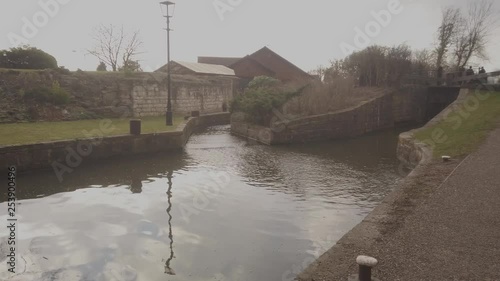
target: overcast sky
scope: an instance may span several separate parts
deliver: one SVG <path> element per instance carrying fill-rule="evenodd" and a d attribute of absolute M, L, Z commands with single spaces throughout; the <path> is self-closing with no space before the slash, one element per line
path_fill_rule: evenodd
<path fill-rule="evenodd" d="M 389 3 L 399 0 L 364 0 L 348 1 L 326 0 L 306 1 L 284 0 L 178 0 L 172 22 L 171 47 L 173 60 L 196 61 L 197 56 L 243 56 L 267 46 L 306 71 L 311 70 L 322 64 L 326 66 L 331 59 L 344 57 L 345 53 L 341 48 L 342 43 L 357 47 L 354 43 L 356 27 L 362 30 L 374 19 L 373 12 L 387 11 L 392 13 L 390 22 L 379 30 L 372 26 L 372 35 L 368 36 L 369 42 L 373 44 L 390 45 L 406 43 L 418 49 L 431 47 L 440 21 L 442 7 L 449 5 L 465 5 L 468 0 L 402 0 L 398 8 L 388 9 Z M 123 25 L 127 31 L 140 30 L 144 54 L 139 57 L 144 70 L 154 70 L 166 62 L 166 39 L 165 24 L 158 1 L 150 0 L 29 0 L 1 0 L 0 5 L 0 49 L 11 48 L 13 39 L 26 40 L 30 45 L 43 49 L 56 57 L 59 64 L 71 69 L 95 70 L 99 60 L 86 54 L 86 50 L 93 46 L 91 35 L 93 28 L 101 23 Z M 500 68 L 500 34 L 497 29 L 489 47 L 491 62 L 474 62 L 475 66 L 484 65 L 489 72 Z M 40 3 L 55 3 L 60 7 L 46 19 Z M 40 26 L 36 32 L 26 27 L 26 21 Z M 496 1 L 495 12 L 500 13 L 500 1 Z"/>

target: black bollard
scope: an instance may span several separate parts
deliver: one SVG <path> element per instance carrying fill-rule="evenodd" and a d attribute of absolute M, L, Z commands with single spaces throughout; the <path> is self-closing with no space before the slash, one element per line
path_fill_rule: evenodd
<path fill-rule="evenodd" d="M 371 267 L 366 266 L 362 265 L 359 265 L 359 280 L 362 281 L 371 281 Z"/>
<path fill-rule="evenodd" d="M 140 135 L 141 133 L 141 120 L 139 119 L 134 119 L 130 120 L 130 134 L 133 135 Z"/>
<path fill-rule="evenodd" d="M 372 281 L 372 275 L 371 271 L 373 267 L 375 267 L 378 263 L 378 262 L 375 258 L 367 256 L 358 256 L 356 260 L 356 261 L 359 266 L 359 281 Z"/>

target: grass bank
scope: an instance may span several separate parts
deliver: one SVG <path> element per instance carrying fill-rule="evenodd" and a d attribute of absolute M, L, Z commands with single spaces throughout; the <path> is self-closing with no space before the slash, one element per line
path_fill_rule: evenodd
<path fill-rule="evenodd" d="M 94 119 L 92 120 L 69 121 L 61 122 L 46 122 L 24 123 L 0 124 L 0 146 L 22 144 L 31 144 L 35 143 L 62 140 L 81 139 L 86 138 L 85 132 L 91 132 L 95 130 L 102 133 L 103 136 L 123 135 L 129 133 L 129 119 Z M 185 120 L 178 116 L 174 117 L 174 126 L 165 126 L 165 116 L 162 117 L 147 117 L 141 118 L 142 122 L 142 133 L 149 133 L 173 131 L 180 124 Z"/>
<path fill-rule="evenodd" d="M 499 125 L 500 119 L 500 92 L 478 92 L 467 98 L 463 104 L 457 107 L 445 118 L 440 122 L 418 131 L 415 135 L 416 139 L 429 145 L 433 148 L 433 153 L 434 157 L 439 157 L 443 155 L 448 155 L 454 157 L 466 155 L 474 151 L 486 138 L 489 132 Z"/>

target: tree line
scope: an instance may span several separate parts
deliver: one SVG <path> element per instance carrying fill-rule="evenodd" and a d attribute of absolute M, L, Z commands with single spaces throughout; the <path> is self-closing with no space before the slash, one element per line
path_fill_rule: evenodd
<path fill-rule="evenodd" d="M 412 50 L 410 46 L 403 44 L 391 47 L 374 45 L 353 53 L 344 58 L 331 61 L 328 67 L 319 67 L 311 73 L 321 78 L 322 81 L 329 84 L 338 82 L 339 79 L 353 79 L 359 86 L 398 86 L 404 78 L 409 76 L 428 77 L 438 76 L 445 72 L 463 72 L 473 59 L 483 61 L 488 59 L 487 47 L 493 31 L 497 26 L 499 16 L 495 13 L 492 0 L 481 0 L 479 1 L 470 1 L 466 10 L 450 6 L 443 9 L 441 25 L 437 28 L 434 48 L 419 50 Z"/>

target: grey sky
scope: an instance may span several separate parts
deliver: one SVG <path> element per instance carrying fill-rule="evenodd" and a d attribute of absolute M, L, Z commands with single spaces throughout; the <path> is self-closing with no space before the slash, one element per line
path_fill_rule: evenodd
<path fill-rule="evenodd" d="M 340 47 L 342 41 L 353 45 L 356 26 L 363 30 L 368 22 L 373 21 L 372 11 L 387 10 L 388 3 L 395 0 L 369 0 L 345 1 L 325 0 L 307 1 L 285 0 L 216 0 L 220 3 L 235 4 L 231 11 L 224 12 L 222 21 L 214 6 L 215 0 L 178 0 L 172 24 L 172 60 L 196 61 L 197 56 L 245 56 L 266 45 L 308 72 L 320 64 L 327 65 L 330 59 L 345 57 Z M 166 44 L 165 23 L 157 0 L 84 0 L 57 0 L 68 4 L 60 5 L 60 10 L 30 39 L 29 43 L 50 53 L 58 59 L 59 64 L 71 69 L 95 70 L 98 60 L 86 54 L 85 49 L 91 48 L 93 44 L 90 35 L 94 27 L 100 23 L 122 25 L 128 30 L 140 30 L 145 52 L 140 58 L 144 70 L 154 70 L 166 62 Z M 415 48 L 431 48 L 441 16 L 441 7 L 448 5 L 465 5 L 468 0 L 437 0 L 433 1 L 417 0 L 401 0 L 401 12 L 393 15 L 388 27 L 382 27 L 379 34 L 370 39 L 373 44 L 392 45 L 405 42 Z M 14 33 L 22 36 L 23 16 L 32 21 L 34 15 L 42 9 L 38 1 L 16 0 L 3 0 L 0 4 L 0 16 L 2 23 L 0 30 L 0 50 L 11 47 L 8 35 Z M 497 29 L 489 47 L 490 61 L 473 65 L 484 65 L 488 71 L 500 69 L 500 33 Z M 499 0 L 495 5 L 496 13 L 500 12 Z M 39 0 L 47 3 L 54 0 Z"/>

